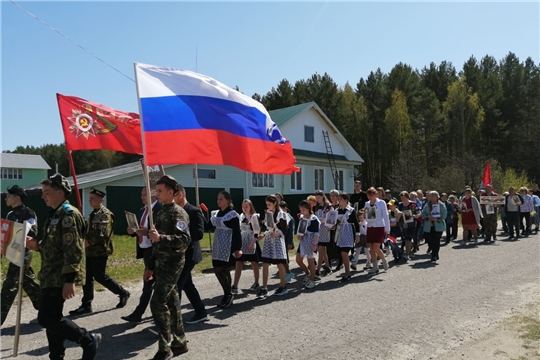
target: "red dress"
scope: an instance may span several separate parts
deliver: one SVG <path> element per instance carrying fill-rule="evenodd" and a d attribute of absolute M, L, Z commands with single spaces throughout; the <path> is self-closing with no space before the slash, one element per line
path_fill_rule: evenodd
<path fill-rule="evenodd" d="M 469 209 L 473 210 L 473 211 L 467 212 L 462 212 L 462 226 L 464 230 L 467 230 L 478 229 L 479 227 L 476 221 L 475 213 L 472 206 L 472 202 L 471 198 L 465 198 L 461 201 L 467 206 L 467 209 Z"/>

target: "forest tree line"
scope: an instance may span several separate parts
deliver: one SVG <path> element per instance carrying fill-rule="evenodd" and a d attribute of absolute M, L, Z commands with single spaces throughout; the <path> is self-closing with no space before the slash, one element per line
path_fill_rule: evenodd
<path fill-rule="evenodd" d="M 521 62 L 514 53 L 510 53 L 499 61 L 488 55 L 479 60 L 472 55 L 458 71 L 451 62 L 432 63 L 419 70 L 402 63 L 396 64 L 387 75 L 378 69 L 359 79 L 354 88 L 348 83 L 340 87 L 328 74 L 315 74 L 307 79 L 298 80 L 294 84 L 285 79 L 264 95 L 254 94 L 253 98 L 260 101 L 269 111 L 312 101 L 316 102 L 365 161 L 360 168 L 360 180 L 367 185 L 390 187 L 398 191 L 402 189 L 460 189 L 465 185 L 477 186 L 481 180 L 486 160 L 491 160 L 492 171 L 502 187 L 509 181 L 540 181 L 540 67 L 530 57 Z M 73 156 L 77 174 L 116 166 L 139 160 L 140 156 L 104 150 L 94 151 L 74 151 Z M 65 145 L 46 144 L 40 147 L 18 146 L 12 153 L 40 154 L 54 170 L 56 162 L 62 174 L 70 174 Z"/>

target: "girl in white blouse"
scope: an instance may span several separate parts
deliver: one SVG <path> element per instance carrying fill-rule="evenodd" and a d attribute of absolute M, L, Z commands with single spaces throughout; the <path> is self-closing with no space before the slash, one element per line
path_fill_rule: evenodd
<path fill-rule="evenodd" d="M 367 190 L 367 195 L 369 200 L 365 205 L 366 213 L 367 229 L 366 240 L 370 249 L 371 258 L 373 266 L 368 273 L 377 273 L 379 272 L 377 255 L 382 261 L 384 270 L 388 270 L 388 264 L 384 254 L 381 250 L 380 247 L 386 236 L 390 231 L 390 225 L 386 202 L 377 197 L 377 190 L 372 187 Z"/>

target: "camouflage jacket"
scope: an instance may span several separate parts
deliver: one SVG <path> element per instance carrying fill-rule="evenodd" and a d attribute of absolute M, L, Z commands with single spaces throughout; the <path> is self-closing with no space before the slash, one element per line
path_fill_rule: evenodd
<path fill-rule="evenodd" d="M 182 261 L 183 256 L 191 241 L 189 230 L 189 217 L 185 210 L 176 203 L 162 205 L 164 207 L 157 213 L 154 226 L 160 235 L 160 241 L 153 244 L 153 255 L 147 269 L 154 270 L 156 261 Z"/>
<path fill-rule="evenodd" d="M 41 255 L 41 269 L 39 275 L 40 284 L 42 288 L 59 287 L 63 287 L 66 275 L 71 276 L 75 275 L 75 282 L 79 284 L 84 284 L 85 278 L 85 270 L 86 262 L 85 258 L 84 239 L 85 226 L 83 217 L 79 210 L 66 201 L 50 212 L 49 218 L 46 222 L 44 228 L 44 236 L 39 245 L 39 251 Z"/>
<path fill-rule="evenodd" d="M 37 229 L 37 217 L 34 211 L 24 205 L 21 205 L 16 207 L 11 211 L 7 214 L 6 219 L 12 221 L 19 223 L 23 223 L 25 220 L 32 225 L 27 236 L 36 237 L 38 232 Z"/>
<path fill-rule="evenodd" d="M 88 231 L 86 239 L 90 245 L 86 248 L 86 256 L 92 257 L 105 256 L 111 255 L 114 250 L 113 241 L 114 215 L 110 210 L 103 206 L 98 209 L 94 209 L 89 217 L 88 226 Z"/>

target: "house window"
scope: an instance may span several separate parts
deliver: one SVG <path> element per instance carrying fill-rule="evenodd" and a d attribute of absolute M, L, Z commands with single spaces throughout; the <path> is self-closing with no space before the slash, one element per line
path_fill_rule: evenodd
<path fill-rule="evenodd" d="M 6 168 L 2 168 L 1 173 L 1 179 L 23 179 L 23 170 L 21 169 Z"/>
<path fill-rule="evenodd" d="M 272 174 L 268 174 L 252 173 L 252 187 L 255 188 L 273 188 L 275 187 L 274 182 L 274 175 Z"/>
<path fill-rule="evenodd" d="M 314 127 L 310 126 L 304 126 L 304 141 L 313 143 L 314 141 Z"/>
<path fill-rule="evenodd" d="M 324 185 L 324 169 L 315 169 L 314 172 L 314 185 L 315 191 L 319 190 L 323 190 L 323 192 L 325 188 Z"/>
<path fill-rule="evenodd" d="M 291 176 L 291 190 L 295 190 L 299 191 L 303 190 L 302 185 L 302 175 L 301 168 L 299 172 L 293 172 Z"/>
<path fill-rule="evenodd" d="M 216 179 L 216 170 L 204 169 L 197 169 L 198 178 L 201 179 Z M 193 175 L 195 178 L 195 168 L 193 171 Z"/>

